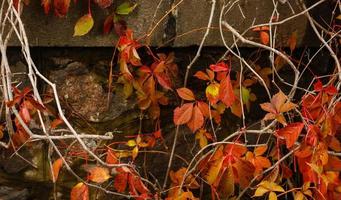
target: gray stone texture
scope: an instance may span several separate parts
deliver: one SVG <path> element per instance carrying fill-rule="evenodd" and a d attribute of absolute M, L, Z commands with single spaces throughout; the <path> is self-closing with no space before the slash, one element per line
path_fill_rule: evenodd
<path fill-rule="evenodd" d="M 54 16 L 52 12 L 46 17 L 40 4 L 40 0 L 33 0 L 30 4 L 24 8 L 23 18 L 31 45 L 34 46 L 82 46 L 86 47 L 105 46 L 113 46 L 113 42 L 115 38 L 114 34 L 107 36 L 102 35 L 104 18 L 113 10 L 107 9 L 103 10 L 94 4 L 92 6 L 95 25 L 92 31 L 84 37 L 73 37 L 73 28 L 78 18 L 87 13 L 87 1 L 78 1 L 78 4 L 71 3 L 71 7 L 67 16 L 61 19 Z M 172 17 L 166 17 L 159 25 L 152 34 L 150 44 L 153 46 L 162 46 L 169 39 L 176 35 L 178 36 L 171 44 L 176 47 L 195 45 L 199 44 L 205 31 L 210 13 L 211 1 L 207 0 L 184 0 L 177 9 L 172 12 Z M 240 32 L 246 30 L 254 22 L 256 24 L 268 22 L 273 10 L 273 5 L 271 0 L 243 0 L 233 6 L 229 12 L 225 14 L 223 18 Z M 137 0 L 138 6 L 134 12 L 126 18 L 129 26 L 134 30 L 137 38 L 145 36 L 152 24 L 159 20 L 172 6 L 172 0 L 163 0 L 159 7 L 155 19 L 153 20 L 154 13 L 159 3 L 159 0 Z M 279 26 L 278 35 L 279 41 L 286 45 L 286 42 L 291 33 L 296 30 L 298 34 L 298 45 L 306 44 L 308 40 L 305 36 L 308 25 L 304 15 Z M 223 1 L 218 0 L 213 23 L 213 28 L 204 46 L 223 46 L 218 28 L 219 20 L 219 15 Z M 293 14 L 288 5 L 279 3 L 278 9 L 281 20 Z M 224 36 L 229 45 L 233 42 L 233 38 L 229 32 L 225 31 Z M 257 41 L 258 33 L 250 31 L 245 35 Z M 300 11 L 294 0 L 290 0 L 292 6 L 296 14 Z M 18 42 L 12 40 L 11 45 L 18 45 Z M 123 1 L 116 1 L 113 3 L 118 3 Z M 179 0 L 175 0 L 174 5 Z"/>

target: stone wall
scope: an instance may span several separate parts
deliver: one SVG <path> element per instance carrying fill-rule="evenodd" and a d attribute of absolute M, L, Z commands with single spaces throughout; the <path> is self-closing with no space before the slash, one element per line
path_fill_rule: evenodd
<path fill-rule="evenodd" d="M 73 37 L 73 27 L 79 17 L 85 14 L 87 9 L 87 1 L 79 1 L 75 5 L 72 0 L 70 11 L 68 15 L 62 19 L 55 17 L 52 13 L 48 16 L 45 16 L 39 0 L 32 0 L 29 6 L 24 7 L 23 19 L 32 46 L 55 46 L 59 47 L 72 46 L 85 46 L 89 47 L 104 46 L 112 46 L 115 38 L 112 34 L 106 37 L 102 33 L 104 19 L 112 10 L 103 10 L 94 5 L 92 7 L 95 20 L 95 25 L 92 31 L 87 35 L 83 37 Z M 198 45 L 205 31 L 210 13 L 211 1 L 207 0 L 184 0 L 171 15 L 166 17 L 155 30 L 151 37 L 151 46 L 161 46 L 177 35 L 176 39 L 166 44 L 176 47 L 180 47 L 194 45 Z M 233 6 L 231 10 L 222 17 L 239 31 L 242 32 L 249 27 L 253 22 L 256 24 L 268 22 L 273 10 L 273 5 L 271 0 L 241 0 Z M 137 37 L 141 37 L 145 35 L 153 24 L 153 16 L 156 9 L 157 11 L 155 21 L 159 21 L 162 17 L 179 0 L 163 0 L 158 8 L 159 1 L 155 0 L 136 0 L 138 6 L 134 12 L 127 19 L 128 24 L 136 33 Z M 280 26 L 278 30 L 279 41 L 286 45 L 287 39 L 293 31 L 297 31 L 298 35 L 298 45 L 307 44 L 314 45 L 308 36 L 310 35 L 307 30 L 307 22 L 304 16 L 301 16 Z M 220 11 L 222 5 L 222 1 L 218 0 L 213 23 L 213 28 L 211 33 L 207 39 L 205 46 L 223 46 L 218 28 Z M 300 11 L 295 0 L 288 0 L 292 6 L 293 10 L 291 10 L 288 4 L 282 4 L 278 2 L 278 9 L 281 20 Z M 225 39 L 230 44 L 234 41 L 229 32 L 225 31 Z M 246 36 L 257 40 L 258 34 L 251 31 Z M 14 46 L 18 45 L 18 41 L 12 41 L 10 45 Z M 121 1 L 114 1 L 118 3 Z"/>

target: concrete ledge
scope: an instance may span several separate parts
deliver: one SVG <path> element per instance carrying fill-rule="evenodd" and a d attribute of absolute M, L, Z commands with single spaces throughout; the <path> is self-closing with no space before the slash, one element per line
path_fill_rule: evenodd
<path fill-rule="evenodd" d="M 92 31 L 88 35 L 81 37 L 73 37 L 73 28 L 78 18 L 86 13 L 87 1 L 80 1 L 76 4 L 71 3 L 71 7 L 68 16 L 62 19 L 56 17 L 51 14 L 49 16 L 45 16 L 40 5 L 40 0 L 33 0 L 25 9 L 23 15 L 23 20 L 32 46 L 49 46 L 60 47 L 69 46 L 100 47 L 112 46 L 115 39 L 114 35 L 106 36 L 102 35 L 103 23 L 105 16 L 109 14 L 110 10 L 102 10 L 93 4 L 93 15 L 95 19 L 95 25 Z M 151 38 L 151 46 L 160 46 L 165 45 L 166 40 L 171 42 L 166 44 L 177 47 L 194 45 L 198 45 L 205 31 L 210 13 L 211 1 L 207 0 L 185 0 L 182 4 L 156 28 Z M 227 22 L 241 32 L 251 26 L 253 22 L 256 24 L 268 22 L 274 7 L 271 0 L 241 0 L 239 4 L 235 4 L 231 10 L 223 17 Z M 138 6 L 134 13 L 127 18 L 128 25 L 135 31 L 136 37 L 144 36 L 153 22 L 152 21 L 154 13 L 159 3 L 157 0 L 137 0 Z M 297 31 L 298 35 L 298 46 L 306 44 L 313 45 L 307 31 L 308 23 L 303 15 L 278 27 L 278 42 L 283 46 L 287 46 L 286 41 L 293 31 Z M 218 28 L 221 5 L 221 1 L 217 0 L 217 4 L 212 31 L 206 41 L 205 46 L 221 46 L 223 45 Z M 158 10 L 155 20 L 156 22 L 172 7 L 172 0 L 164 0 Z M 282 19 L 293 14 L 288 4 L 279 3 L 278 10 Z M 225 38 L 229 45 L 233 42 L 232 35 L 228 32 L 224 32 Z M 257 40 L 258 34 L 251 31 L 246 36 Z M 12 41 L 10 46 L 18 46 L 18 41 Z M 296 14 L 301 10 L 297 7 L 293 7 Z M 289 0 L 292 6 L 296 5 L 295 0 Z M 176 36 L 176 40 L 169 40 Z"/>

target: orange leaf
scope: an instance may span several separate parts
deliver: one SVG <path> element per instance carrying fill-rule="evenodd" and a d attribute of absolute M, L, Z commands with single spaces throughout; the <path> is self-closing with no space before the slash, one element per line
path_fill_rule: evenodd
<path fill-rule="evenodd" d="M 220 83 L 219 94 L 219 99 L 228 107 L 232 106 L 236 98 L 235 97 L 235 96 L 231 82 L 230 77 L 228 74 Z"/>
<path fill-rule="evenodd" d="M 114 151 L 110 149 L 108 149 L 106 159 L 106 163 L 111 164 L 115 164 L 119 163 L 117 156 L 116 156 Z"/>
<path fill-rule="evenodd" d="M 89 176 L 89 180 L 90 180 L 97 183 L 102 183 L 108 180 L 111 176 L 109 174 L 109 170 L 107 168 L 99 167 L 94 167 L 92 168 L 91 168 L 87 171 L 91 174 Z"/>
<path fill-rule="evenodd" d="M 207 103 L 200 101 L 199 102 L 198 100 L 197 105 L 202 113 L 205 117 L 210 117 L 209 108 Z"/>
<path fill-rule="evenodd" d="M 47 15 L 49 13 L 51 5 L 51 0 L 41 0 L 41 4 L 44 9 L 44 13 Z"/>
<path fill-rule="evenodd" d="M 182 99 L 190 101 L 194 101 L 195 100 L 195 96 L 191 90 L 187 88 L 180 88 L 176 90 L 178 94 Z"/>
<path fill-rule="evenodd" d="M 201 71 L 199 71 L 195 73 L 194 76 L 199 79 L 204 80 L 210 80 L 210 77 L 205 73 Z"/>
<path fill-rule="evenodd" d="M 70 196 L 70 200 L 89 200 L 89 191 L 88 186 L 81 182 L 79 183 L 72 188 Z"/>
<path fill-rule="evenodd" d="M 63 164 L 63 162 L 61 158 L 60 158 L 56 160 L 55 160 L 52 165 L 53 173 L 53 177 L 52 181 L 55 183 L 57 181 L 60 170 Z"/>
<path fill-rule="evenodd" d="M 265 45 L 268 45 L 269 43 L 269 39 L 270 41 L 269 36 L 269 34 L 265 31 L 260 31 L 260 38 L 261 42 Z"/>
<path fill-rule="evenodd" d="M 267 149 L 267 147 L 265 144 L 264 146 L 260 146 L 255 148 L 254 152 L 255 156 L 259 156 L 264 154 Z"/>
<path fill-rule="evenodd" d="M 289 39 L 288 40 L 288 44 L 290 48 L 291 52 L 296 48 L 297 40 L 297 31 L 294 31 L 291 35 Z"/>
<path fill-rule="evenodd" d="M 238 177 L 238 181 L 241 187 L 242 188 L 243 188 L 247 187 L 254 176 L 255 166 L 254 168 L 253 164 L 248 161 L 242 160 L 243 159 L 238 159 L 235 165 L 236 169 L 237 169 Z"/>
<path fill-rule="evenodd" d="M 285 139 L 287 148 L 288 148 L 292 147 L 295 143 L 304 127 L 304 123 L 298 122 L 296 123 L 294 123 L 290 124 L 283 128 L 277 131 L 277 135 L 284 138 Z"/>
<path fill-rule="evenodd" d="M 185 124 L 190 121 L 190 120 L 192 116 L 193 108 L 193 103 L 187 103 L 181 106 L 182 107 L 177 107 L 174 111 L 174 115 L 173 120 L 175 125 L 180 125 Z"/>
<path fill-rule="evenodd" d="M 204 122 L 204 117 L 201 111 L 197 105 L 195 105 L 193 110 L 191 119 L 190 120 L 187 124 L 187 126 L 191 129 L 193 133 L 197 130 L 203 126 Z"/>
<path fill-rule="evenodd" d="M 328 162 L 326 166 L 324 166 L 324 169 L 330 171 L 328 170 L 333 171 L 341 171 L 341 161 L 338 157 L 329 155 L 328 160 Z"/>
<path fill-rule="evenodd" d="M 50 125 L 51 129 L 54 129 L 58 126 L 64 123 L 62 119 L 58 118 L 56 119 L 54 119 L 51 123 Z"/>

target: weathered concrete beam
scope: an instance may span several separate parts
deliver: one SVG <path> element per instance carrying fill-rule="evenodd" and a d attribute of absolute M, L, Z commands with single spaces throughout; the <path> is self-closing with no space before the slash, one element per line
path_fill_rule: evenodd
<path fill-rule="evenodd" d="M 86 46 L 90 47 L 103 46 L 113 46 L 114 35 L 105 36 L 102 34 L 104 17 L 109 14 L 110 10 L 103 10 L 94 5 L 93 8 L 93 15 L 95 19 L 95 25 L 92 31 L 88 35 L 81 37 L 73 37 L 73 27 L 79 17 L 85 14 L 87 9 L 87 1 L 80 1 L 76 4 L 72 4 L 68 15 L 64 18 L 60 19 L 52 15 L 45 16 L 40 5 L 40 0 L 34 0 L 24 9 L 23 18 L 28 36 L 32 46 Z M 156 46 L 164 45 L 168 41 L 167 45 L 178 47 L 194 45 L 198 45 L 205 31 L 210 13 L 211 0 L 184 0 L 177 9 L 172 12 L 172 15 L 165 17 L 165 20 L 160 23 L 151 36 L 151 45 Z M 273 11 L 273 3 L 269 0 L 241 0 L 236 3 L 229 12 L 225 14 L 223 18 L 231 25 L 239 31 L 242 32 L 254 23 L 256 24 L 268 22 Z M 157 8 L 159 1 L 155 0 L 137 0 L 138 6 L 134 13 L 127 17 L 128 24 L 135 32 L 136 37 L 140 37 L 144 36 L 152 25 L 154 12 Z M 312 45 L 307 33 L 308 22 L 303 15 L 278 27 L 278 42 L 285 46 L 288 38 L 292 32 L 297 31 L 298 37 L 298 45 L 308 44 Z M 219 21 L 219 17 L 222 1 L 217 0 L 217 6 L 213 23 L 213 28 L 204 46 L 221 46 L 223 45 L 218 28 Z M 159 7 L 154 23 L 160 19 L 175 4 L 180 0 L 163 0 Z M 291 8 L 286 4 L 278 3 L 278 10 L 280 14 L 280 20 L 293 15 Z M 233 37 L 227 30 L 224 34 L 228 44 L 233 43 Z M 293 8 L 295 13 L 301 12 L 294 0 L 289 0 Z M 246 36 L 258 40 L 258 34 L 250 31 Z M 14 46 L 18 45 L 18 41 L 12 41 L 10 45 Z M 176 36 L 175 40 L 170 40 L 175 37 Z"/>

